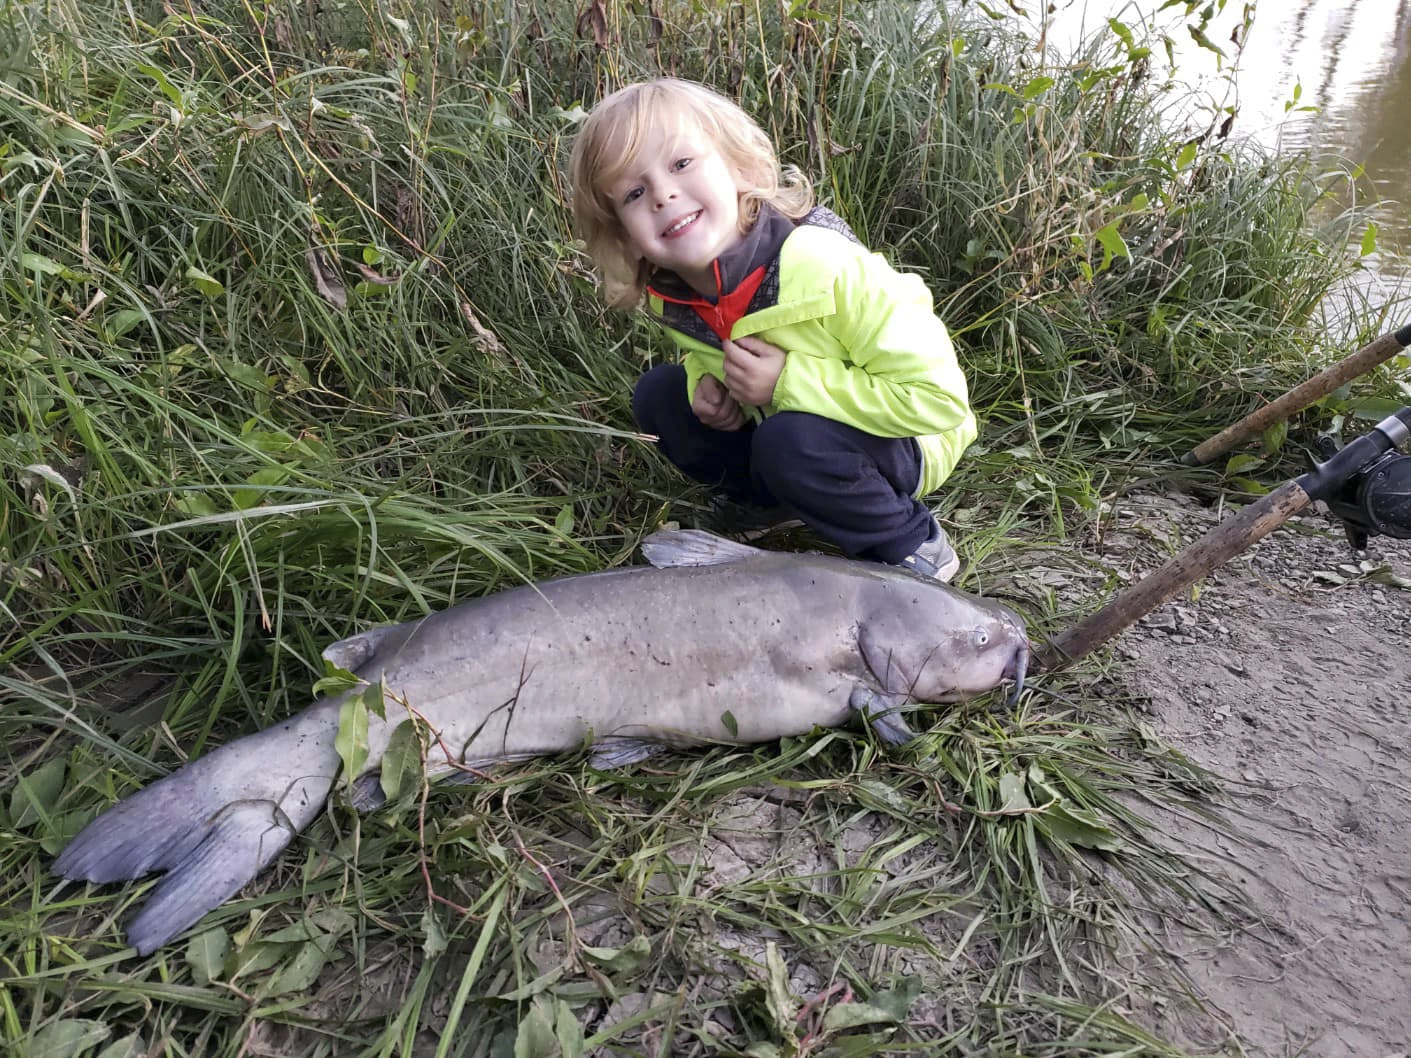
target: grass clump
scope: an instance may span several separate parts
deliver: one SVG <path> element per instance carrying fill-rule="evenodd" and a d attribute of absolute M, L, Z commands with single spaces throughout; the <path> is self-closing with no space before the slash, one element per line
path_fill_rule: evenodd
<path fill-rule="evenodd" d="M 4 404 L 0 408 L 0 734 L 5 914 L 0 919 L 0 1031 L 8 1043 L 42 1054 L 554 1054 L 1176 1053 L 1123 1016 L 1108 944 L 1133 921 L 1098 859 L 1125 873 L 1127 890 L 1219 903 L 1225 895 L 1162 850 L 1119 792 L 1180 804 L 1210 790 L 1209 777 L 1099 710 L 939 711 L 917 749 L 884 757 L 866 736 L 841 732 L 600 775 L 576 760 L 525 764 L 466 791 L 416 792 L 364 819 L 337 805 L 265 876 L 178 943 L 143 960 L 124 956 L 117 926 L 144 886 L 89 891 L 57 885 L 47 867 L 67 838 L 104 805 L 207 749 L 303 708 L 328 641 L 519 582 L 628 562 L 643 533 L 698 501 L 631 431 L 626 394 L 661 341 L 601 309 L 563 207 L 562 149 L 584 107 L 621 80 L 668 70 L 731 90 L 867 241 L 926 275 L 960 344 L 986 431 L 943 499 L 980 571 L 1017 563 L 1023 534 L 1062 535 L 1109 494 L 1302 378 L 1327 350 L 1318 307 L 1352 267 L 1342 252 L 1361 220 L 1329 206 L 1336 181 L 1295 159 L 1250 156 L 1213 133 L 1186 143 L 1155 121 L 1154 71 L 1113 42 L 1041 67 L 1005 21 L 896 2 L 833 6 L 546 1 L 533 5 L 10 5 L 1 30 L 11 62 L 0 85 Z M 1050 599 L 1024 598 L 1038 633 L 1055 619 Z M 1360 339 L 1385 324 L 1366 312 L 1349 324 Z M 1339 400 L 1386 394 L 1385 377 Z"/>

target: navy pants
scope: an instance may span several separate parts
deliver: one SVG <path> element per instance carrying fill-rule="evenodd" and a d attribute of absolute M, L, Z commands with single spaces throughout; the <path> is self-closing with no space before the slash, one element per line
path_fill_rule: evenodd
<path fill-rule="evenodd" d="M 765 506 L 780 505 L 848 555 L 895 563 L 912 554 L 930 533 L 931 512 L 912 496 L 920 482 L 921 456 L 916 439 L 880 437 L 822 416 L 801 412 L 782 412 L 736 431 L 719 431 L 702 424 L 690 409 L 684 366 L 668 364 L 649 369 L 639 380 L 633 391 L 632 410 L 639 429 L 657 436 L 660 451 L 689 477 L 741 502 Z"/>

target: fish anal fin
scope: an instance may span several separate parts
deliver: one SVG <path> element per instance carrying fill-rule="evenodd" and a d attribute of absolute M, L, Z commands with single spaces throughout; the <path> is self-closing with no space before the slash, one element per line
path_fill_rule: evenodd
<path fill-rule="evenodd" d="M 700 530 L 690 529 L 658 530 L 646 538 L 641 543 L 642 554 L 651 565 L 658 568 L 711 566 L 739 562 L 764 553 L 761 549 Z"/>
<path fill-rule="evenodd" d="M 664 743 L 635 738 L 614 736 L 599 740 L 591 746 L 588 763 L 591 767 L 601 770 L 612 770 L 639 762 L 667 749 Z"/>

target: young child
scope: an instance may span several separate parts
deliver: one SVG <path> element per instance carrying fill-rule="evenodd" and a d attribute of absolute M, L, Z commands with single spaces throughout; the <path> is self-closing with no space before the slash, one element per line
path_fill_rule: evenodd
<path fill-rule="evenodd" d="M 595 105 L 574 142 L 571 163 L 572 205 L 576 225 L 601 276 L 608 304 L 631 309 L 642 303 L 684 354 L 682 363 L 654 366 L 638 380 L 631 403 L 637 424 L 684 473 L 738 503 L 760 509 L 779 506 L 851 556 L 902 565 L 948 582 L 960 566 L 958 557 L 922 498 L 943 483 L 978 432 L 948 332 L 934 313 L 931 295 L 919 276 L 896 273 L 881 256 L 868 252 L 838 216 L 813 204 L 812 191 L 800 173 L 783 172 L 765 132 L 735 104 L 700 84 L 664 78 L 622 88 Z"/>

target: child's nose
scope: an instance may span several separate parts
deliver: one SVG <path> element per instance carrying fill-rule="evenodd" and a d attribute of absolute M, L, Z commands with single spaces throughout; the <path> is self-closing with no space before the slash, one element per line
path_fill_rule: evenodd
<path fill-rule="evenodd" d="M 675 198 L 677 194 L 675 188 L 664 186 L 659 186 L 656 190 L 654 195 L 656 202 L 655 209 L 659 210 L 663 208 Z"/>

